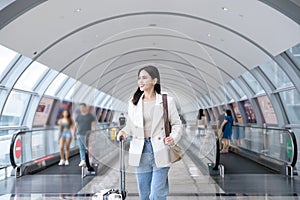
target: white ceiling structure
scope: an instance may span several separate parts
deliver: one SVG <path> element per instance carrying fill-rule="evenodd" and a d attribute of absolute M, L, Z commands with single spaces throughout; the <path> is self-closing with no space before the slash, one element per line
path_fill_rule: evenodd
<path fill-rule="evenodd" d="M 97 88 L 101 91 L 107 93 L 126 103 L 137 87 L 137 72 L 140 67 L 149 64 L 154 64 L 159 68 L 161 75 L 162 90 L 175 97 L 182 107 L 189 105 L 198 110 L 197 98 L 260 64 L 267 62 L 275 56 L 300 42 L 300 29 L 299 24 L 271 7 L 259 1 L 253 0 L 174 0 L 170 1 L 162 0 L 129 0 L 125 1 L 109 0 L 91 0 L 87 1 L 77 0 L 51 0 L 37 4 L 8 23 L 0 29 L 0 44 L 14 50 L 51 68 L 66 74 L 86 84 Z"/>

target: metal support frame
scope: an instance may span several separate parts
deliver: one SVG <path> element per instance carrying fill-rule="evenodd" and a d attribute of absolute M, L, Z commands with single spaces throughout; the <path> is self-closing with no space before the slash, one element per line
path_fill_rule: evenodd
<path fill-rule="evenodd" d="M 220 164 L 219 164 L 218 168 L 220 176 L 223 178 L 224 178 L 224 165 Z"/>
<path fill-rule="evenodd" d="M 87 176 L 86 169 L 88 168 L 86 166 L 82 166 L 81 169 L 81 178 L 83 178 Z"/>
<path fill-rule="evenodd" d="M 15 172 L 15 178 L 18 178 L 22 176 L 22 169 L 21 164 L 20 166 L 17 166 L 14 168 Z M 19 170 L 19 174 L 18 172 Z"/>
<path fill-rule="evenodd" d="M 293 178 L 293 167 L 290 165 L 286 165 L 286 176 L 291 176 L 289 177 Z"/>

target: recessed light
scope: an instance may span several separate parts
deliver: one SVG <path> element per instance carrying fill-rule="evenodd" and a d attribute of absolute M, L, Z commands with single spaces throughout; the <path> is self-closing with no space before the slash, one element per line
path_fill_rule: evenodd
<path fill-rule="evenodd" d="M 222 10 L 227 11 L 228 11 L 228 8 L 224 7 L 222 7 Z"/>
<path fill-rule="evenodd" d="M 211 37 L 211 34 L 207 34 L 208 37 Z"/>
<path fill-rule="evenodd" d="M 82 12 L 82 9 L 80 8 L 78 8 L 73 11 L 75 12 Z"/>

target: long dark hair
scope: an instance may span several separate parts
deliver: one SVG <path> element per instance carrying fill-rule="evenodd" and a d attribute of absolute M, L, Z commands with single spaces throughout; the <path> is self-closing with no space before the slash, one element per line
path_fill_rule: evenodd
<path fill-rule="evenodd" d="M 150 75 L 152 79 L 157 78 L 157 82 L 154 87 L 154 91 L 159 94 L 161 94 L 160 77 L 160 76 L 159 72 L 157 68 L 151 65 L 149 65 L 142 68 L 138 71 L 138 77 L 142 70 L 145 70 Z M 144 92 L 140 90 L 139 86 L 133 96 L 132 103 L 136 106 L 140 98 Z"/>
<path fill-rule="evenodd" d="M 200 121 L 202 118 L 202 117 L 206 116 L 204 114 L 204 110 L 203 109 L 199 109 L 198 116 L 197 117 Z"/>
<path fill-rule="evenodd" d="M 232 118 L 232 114 L 231 110 L 227 109 L 226 112 L 227 116 L 231 116 Z"/>
<path fill-rule="evenodd" d="M 63 110 L 61 114 L 61 118 L 65 117 L 63 115 L 64 111 L 67 111 L 67 120 L 69 124 L 69 125 L 73 125 L 73 122 L 70 111 L 66 109 L 64 110 Z"/>

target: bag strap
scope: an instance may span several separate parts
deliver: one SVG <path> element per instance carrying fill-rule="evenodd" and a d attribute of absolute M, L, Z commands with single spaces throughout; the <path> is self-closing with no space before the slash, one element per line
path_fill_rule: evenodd
<path fill-rule="evenodd" d="M 167 98 L 167 94 L 162 94 L 163 104 L 163 111 L 164 121 L 165 133 L 166 137 L 169 137 L 170 131 L 169 121 L 168 116 L 168 109 Z"/>

